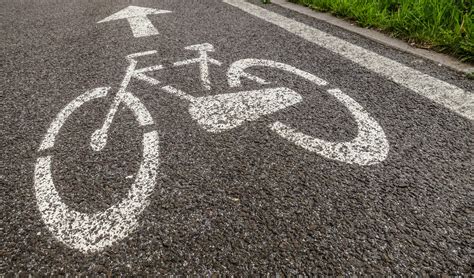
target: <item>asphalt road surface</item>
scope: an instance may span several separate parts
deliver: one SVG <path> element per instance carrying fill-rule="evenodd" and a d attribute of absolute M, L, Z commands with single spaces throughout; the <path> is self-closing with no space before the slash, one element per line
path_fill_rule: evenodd
<path fill-rule="evenodd" d="M 170 0 L 14 1 L 0 1 L 1 28 L 0 55 L 1 131 L 0 273 L 77 274 L 305 274 L 472 273 L 473 157 L 473 81 L 436 64 L 384 46 L 319 21 L 276 6 L 238 0 L 174 1 Z"/>

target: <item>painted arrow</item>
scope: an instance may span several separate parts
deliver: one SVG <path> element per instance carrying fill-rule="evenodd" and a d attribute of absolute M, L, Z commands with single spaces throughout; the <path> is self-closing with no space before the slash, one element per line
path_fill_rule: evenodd
<path fill-rule="evenodd" d="M 154 27 L 150 20 L 147 17 L 148 15 L 157 14 L 171 13 L 171 11 L 165 10 L 159 10 L 151 8 L 147 8 L 135 6 L 129 6 L 96 23 L 101 23 L 111 21 L 123 19 L 127 19 L 129 23 L 133 33 L 134 37 L 143 37 L 155 35 L 159 34 L 158 30 Z"/>

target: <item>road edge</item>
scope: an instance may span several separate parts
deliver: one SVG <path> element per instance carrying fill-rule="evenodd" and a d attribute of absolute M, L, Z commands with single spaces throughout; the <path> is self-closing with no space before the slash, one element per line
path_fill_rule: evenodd
<path fill-rule="evenodd" d="M 451 56 L 429 50 L 417 48 L 401 40 L 389 36 L 374 30 L 361 27 L 352 24 L 344 20 L 327 13 L 318 12 L 308 7 L 289 2 L 286 0 L 272 0 L 271 3 L 282 7 L 328 23 L 343 29 L 362 36 L 366 38 L 382 44 L 386 46 L 412 54 L 422 58 L 427 59 L 461 73 L 468 74 L 474 74 L 474 66 L 459 61 Z"/>

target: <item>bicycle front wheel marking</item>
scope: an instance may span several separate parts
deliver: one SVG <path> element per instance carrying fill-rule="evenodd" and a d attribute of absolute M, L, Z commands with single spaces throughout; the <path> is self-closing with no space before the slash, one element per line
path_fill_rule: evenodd
<path fill-rule="evenodd" d="M 82 252 L 92 252 L 99 251 L 128 236 L 138 226 L 138 217 L 149 204 L 149 196 L 153 191 L 157 174 L 157 169 L 159 164 L 158 135 L 156 130 L 144 133 L 142 141 L 143 145 L 143 158 L 136 178 L 127 195 L 121 202 L 101 212 L 91 214 L 83 213 L 70 209 L 61 199 L 54 185 L 51 168 L 53 156 L 49 155 L 39 157 L 36 162 L 34 180 L 37 203 L 43 220 L 54 237 L 65 244 Z M 68 117 L 81 105 L 93 99 L 104 97 L 107 93 L 108 88 L 97 88 L 78 97 L 61 111 L 51 125 L 40 147 L 40 151 L 53 147 L 55 139 L 60 129 Z M 128 94 L 124 102 L 127 107 L 131 109 L 140 125 L 152 123 L 151 117 L 142 103 Z"/>

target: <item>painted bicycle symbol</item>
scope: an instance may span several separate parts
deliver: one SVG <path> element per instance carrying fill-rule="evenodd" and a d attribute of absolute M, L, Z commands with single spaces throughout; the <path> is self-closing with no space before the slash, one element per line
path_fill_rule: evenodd
<path fill-rule="evenodd" d="M 43 220 L 50 231 L 59 241 L 82 252 L 92 252 L 99 251 L 127 237 L 138 225 L 139 216 L 150 202 L 149 197 L 154 190 L 159 163 L 159 137 L 156 128 L 144 133 L 142 138 L 143 150 L 142 160 L 134 181 L 125 199 L 103 211 L 90 214 L 76 211 L 68 207 L 61 199 L 54 184 L 52 173 L 52 155 L 43 155 L 38 157 L 35 167 L 35 187 L 37 202 Z M 199 97 L 192 96 L 170 85 L 160 86 L 161 92 L 173 95 L 189 103 L 189 114 L 203 130 L 214 133 L 227 131 L 265 115 L 271 114 L 303 101 L 302 96 L 291 89 L 277 86 L 265 89 Z M 357 136 L 350 141 L 342 142 L 331 142 L 305 134 L 284 123 L 277 121 L 268 126 L 275 134 L 304 149 L 326 158 L 351 164 L 370 165 L 382 162 L 387 157 L 389 145 L 382 128 L 365 110 L 360 104 L 339 89 L 326 89 L 327 93 L 331 95 L 350 111 L 358 127 Z M 137 69 L 137 58 L 153 54 L 157 51 L 147 51 L 128 55 L 129 66 L 102 125 L 91 135 L 90 146 L 95 151 L 101 151 L 107 143 L 109 129 L 119 107 L 123 105 L 131 111 L 139 126 L 154 126 L 153 118 L 143 103 L 132 93 L 126 90 L 132 79 L 137 79 L 156 86 L 162 83 L 146 74 L 150 72 L 165 69 L 161 64 Z M 269 67 L 297 75 L 321 87 L 327 86 L 328 82 L 312 74 L 286 64 L 269 60 L 253 59 L 242 59 L 231 64 L 227 71 L 227 80 L 230 87 L 239 88 L 243 78 L 262 84 L 271 84 L 261 77 L 245 72 L 249 67 Z M 53 148 L 61 128 L 80 106 L 93 100 L 103 98 L 110 93 L 110 87 L 99 87 L 83 93 L 64 107 L 50 125 L 39 148 L 40 152 Z M 209 52 L 215 51 L 211 44 L 205 43 L 187 47 L 184 49 L 198 52 L 199 57 L 174 63 L 176 67 L 195 64 L 199 66 L 202 85 L 207 92 L 212 88 L 209 74 L 209 65 L 221 66 L 222 63 L 209 57 Z"/>

